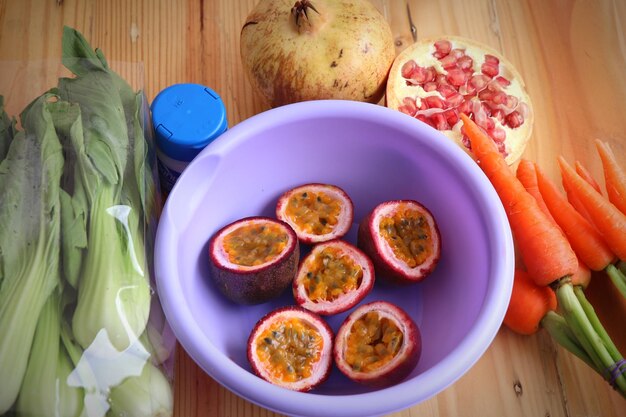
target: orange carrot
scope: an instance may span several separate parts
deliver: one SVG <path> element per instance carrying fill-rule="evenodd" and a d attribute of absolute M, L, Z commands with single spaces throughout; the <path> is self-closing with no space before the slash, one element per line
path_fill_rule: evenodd
<path fill-rule="evenodd" d="M 577 173 L 595 189 L 598 193 L 602 193 L 600 186 L 588 170 L 580 161 L 576 161 L 575 164 L 575 169 Z"/>
<path fill-rule="evenodd" d="M 559 157 L 558 161 L 561 171 L 562 179 L 581 202 L 583 204 L 593 223 L 604 239 L 607 245 L 616 256 L 622 260 L 626 260 L 626 214 L 623 213 L 605 197 L 599 193 L 576 173 L 574 169 L 569 165 L 563 157 Z"/>
<path fill-rule="evenodd" d="M 555 220 L 565 234 L 576 254 L 591 270 L 600 271 L 615 260 L 615 256 L 608 246 L 605 242 L 602 236 L 592 224 L 586 219 L 571 205 L 553 182 L 549 180 L 539 167 L 535 165 L 539 189 L 544 201 L 549 209 Z"/>
<path fill-rule="evenodd" d="M 517 177 L 524 187 L 535 199 L 541 209 L 548 218 L 556 224 L 556 222 L 545 203 L 538 187 L 537 176 L 534 163 L 524 158 L 521 158 L 516 173 Z"/>
<path fill-rule="evenodd" d="M 626 214 L 626 173 L 618 162 L 608 143 L 596 140 L 595 143 L 602 162 L 604 174 L 606 190 L 609 199 L 621 212 Z"/>
<path fill-rule="evenodd" d="M 548 287 L 536 285 L 526 271 L 518 269 L 515 270 L 513 287 L 508 307 L 503 322 L 506 326 L 515 332 L 524 335 L 530 335 L 537 332 L 541 321 L 548 311 L 555 310 L 557 306 L 557 300 L 554 291 Z"/>
<path fill-rule="evenodd" d="M 502 202 L 509 221 L 512 232 L 523 261 L 530 275 L 538 285 L 547 285 L 565 276 L 573 275 L 577 268 L 577 261 L 576 256 L 568 242 L 558 227 L 545 216 L 534 198 L 527 192 L 522 184 L 510 169 L 493 142 L 486 133 L 465 115 L 461 115 L 464 124 L 463 129 L 469 138 L 472 150 L 480 166 L 492 183 Z"/>
<path fill-rule="evenodd" d="M 519 163 L 517 168 L 516 175 L 525 188 L 535 199 L 546 216 L 558 226 L 563 231 L 550 212 L 541 194 L 538 184 L 536 164 L 526 159 L 522 158 Z M 586 289 L 591 279 L 591 272 L 587 265 L 579 258 L 581 257 L 577 255 L 577 259 L 578 263 L 576 272 L 571 277 L 571 281 L 574 286 L 578 285 Z"/>

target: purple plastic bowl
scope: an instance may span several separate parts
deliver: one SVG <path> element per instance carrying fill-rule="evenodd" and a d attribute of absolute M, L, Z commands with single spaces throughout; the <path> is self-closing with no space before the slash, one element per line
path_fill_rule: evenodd
<path fill-rule="evenodd" d="M 401 113 L 381 106 L 349 101 L 313 101 L 284 106 L 261 113 L 233 127 L 206 148 L 183 173 L 168 198 L 158 228 L 155 257 L 158 292 L 167 317 L 182 346 L 204 371 L 235 394 L 270 410 L 294 416 L 364 417 L 388 414 L 411 406 L 438 394 L 468 371 L 490 345 L 502 322 L 511 293 L 514 267 L 514 250 L 509 226 L 502 206 L 491 184 L 472 159 L 441 133 Z M 221 227 L 243 217 L 260 215 L 273 216 L 278 197 L 288 189 L 309 182 L 331 183 L 343 188 L 354 201 L 355 223 L 346 239 L 354 244 L 358 222 L 379 202 L 394 199 L 415 199 L 430 209 L 439 225 L 442 241 L 442 256 L 435 272 L 421 283 L 406 288 L 379 284 L 361 303 L 382 299 L 396 303 L 413 317 L 422 332 L 423 352 L 417 367 L 404 382 L 378 391 L 356 384 L 334 369 L 328 381 L 311 393 L 299 393 L 277 387 L 253 375 L 246 358 L 246 341 L 253 326 L 264 314 L 280 306 L 294 303 L 290 290 L 274 301 L 254 306 L 239 306 L 225 299 L 210 281 L 207 246 L 211 236 Z M 326 319 L 335 331 L 350 311 Z"/>

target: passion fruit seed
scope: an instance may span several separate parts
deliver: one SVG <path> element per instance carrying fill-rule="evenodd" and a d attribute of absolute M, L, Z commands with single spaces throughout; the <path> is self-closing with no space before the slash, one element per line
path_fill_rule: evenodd
<path fill-rule="evenodd" d="M 290 220 L 306 233 L 318 235 L 323 235 L 331 232 L 338 222 L 338 218 L 341 212 L 341 201 L 324 192 L 308 191 L 294 194 L 288 201 L 286 209 L 286 214 Z"/>
<path fill-rule="evenodd" d="M 432 255 L 432 239 L 430 235 L 430 228 L 425 217 L 420 211 L 407 208 L 403 208 L 396 211 L 392 214 L 381 219 L 379 227 L 379 231 L 389 245 L 396 257 L 406 263 L 409 267 L 413 268 L 421 264 Z"/>
<path fill-rule="evenodd" d="M 377 311 L 370 311 L 354 322 L 350 330 L 347 340 L 347 346 L 345 354 L 345 360 L 352 369 L 357 372 L 371 372 L 380 368 L 390 362 L 398 353 L 403 341 L 403 336 L 402 332 L 393 321 L 385 317 L 380 317 Z"/>
<path fill-rule="evenodd" d="M 238 265 L 247 266 L 257 266 L 268 262 L 274 259 L 283 252 L 288 242 L 289 238 L 287 234 L 280 226 L 273 224 L 249 224 L 238 228 L 229 233 L 225 236 L 223 245 L 230 262 Z"/>
<path fill-rule="evenodd" d="M 295 382 L 308 378 L 312 375 L 313 365 L 319 361 L 324 342 L 317 330 L 306 322 L 298 318 L 279 321 L 272 324 L 256 338 L 256 353 L 260 361 L 266 365 L 273 378 L 285 382 Z"/>
<path fill-rule="evenodd" d="M 309 299 L 315 302 L 320 300 L 331 301 L 359 287 L 363 277 L 363 269 L 341 250 L 335 247 L 326 247 L 311 261 L 307 264 L 308 270 L 303 283 L 305 287 Z"/>

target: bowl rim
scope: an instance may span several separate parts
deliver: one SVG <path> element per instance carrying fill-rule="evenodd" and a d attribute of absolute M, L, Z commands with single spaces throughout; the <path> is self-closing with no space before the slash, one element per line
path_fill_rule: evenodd
<path fill-rule="evenodd" d="M 485 217 L 487 230 L 493 247 L 501 251 L 497 256 L 491 256 L 489 268 L 495 278 L 488 289 L 473 326 L 449 355 L 416 377 L 390 387 L 366 393 L 343 395 L 326 395 L 291 391 L 271 384 L 259 378 L 230 359 L 214 346 L 201 329 L 187 303 L 172 257 L 176 250 L 176 237 L 166 201 L 157 229 L 154 256 L 156 285 L 162 307 L 171 329 L 186 352 L 209 376 L 240 397 L 269 410 L 294 416 L 331 415 L 342 417 L 361 417 L 388 414 L 413 406 L 436 395 L 457 381 L 480 359 L 495 337 L 502 323 L 512 290 L 515 261 L 512 234 L 501 202 L 489 180 L 471 157 L 441 133 L 423 123 L 416 123 L 412 117 L 380 105 L 342 100 L 319 100 L 291 104 L 264 111 L 235 125 L 202 151 L 191 164 L 200 163 L 207 155 L 226 152 L 240 141 L 246 140 L 256 132 L 269 128 L 278 120 L 293 121 L 314 118 L 350 118 L 381 122 L 416 138 L 451 160 L 450 164 L 463 172 L 472 185 L 482 192 L 475 193 L 476 201 L 492 215 Z M 186 180 L 184 171 L 176 184 Z M 426 139 L 440 135 L 442 140 Z M 177 184 L 169 194 L 175 196 Z M 420 383 L 428 378 L 429 384 Z"/>

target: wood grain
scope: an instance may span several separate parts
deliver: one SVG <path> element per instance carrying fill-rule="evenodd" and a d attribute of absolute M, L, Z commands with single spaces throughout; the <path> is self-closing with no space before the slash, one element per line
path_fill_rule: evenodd
<path fill-rule="evenodd" d="M 602 178 L 601 165 L 592 143 L 593 137 L 607 140 L 622 160 L 626 154 L 626 76 L 625 2 L 619 0 L 585 1 L 498 0 L 440 1 L 418 0 L 373 0 L 392 26 L 397 53 L 416 39 L 444 34 L 461 35 L 479 40 L 502 52 L 518 67 L 528 87 L 537 117 L 532 140 L 524 156 L 539 163 L 554 180 L 558 179 L 556 155 L 583 162 L 596 178 Z M 9 96 L 8 108 L 15 114 L 31 98 L 47 89 L 61 70 L 44 66 L 34 73 L 19 70 L 24 62 L 59 58 L 63 24 L 77 28 L 113 62 L 142 64 L 144 76 L 132 80 L 135 85 L 143 85 L 149 100 L 171 83 L 196 82 L 211 86 L 224 97 L 230 126 L 269 108 L 252 90 L 239 63 L 239 31 L 254 0 L 0 0 L 0 93 Z M 543 331 L 532 337 L 521 337 L 502 327 L 490 348 L 468 373 L 437 396 L 392 416 L 472 417 L 507 416 L 623 416 L 626 403 L 604 381 L 573 356 L 554 344 Z M 179 346 L 176 353 L 175 392 L 175 416 L 271 417 L 277 415 L 235 396 L 206 375 Z M 587 293 L 622 351 L 626 351 L 626 305 L 601 275 L 597 273 Z M 22 82 L 27 88 L 14 87 Z M 135 74 L 133 66 L 126 74 Z"/>

